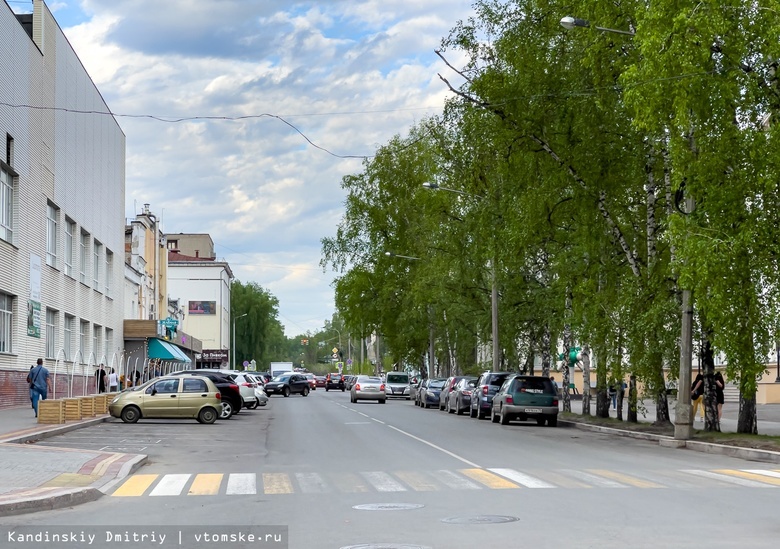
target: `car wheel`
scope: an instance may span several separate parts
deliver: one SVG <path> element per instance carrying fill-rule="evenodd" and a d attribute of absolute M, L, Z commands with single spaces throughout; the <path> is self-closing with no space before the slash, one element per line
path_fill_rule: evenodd
<path fill-rule="evenodd" d="M 216 421 L 217 417 L 217 412 L 214 408 L 208 407 L 204 408 L 199 412 L 197 420 L 203 424 L 212 424 Z"/>
<path fill-rule="evenodd" d="M 558 417 L 555 416 L 547 418 L 547 425 L 551 427 L 557 427 L 557 418 Z"/>
<path fill-rule="evenodd" d="M 309 388 L 307 386 L 301 393 L 303 397 L 304 397 L 308 396 L 309 392 Z"/>
<path fill-rule="evenodd" d="M 500 424 L 503 425 L 508 425 L 509 423 L 509 416 L 504 414 L 503 408 L 501 408 L 500 415 Z"/>
<path fill-rule="evenodd" d="M 259 403 L 260 402 L 256 399 L 251 407 L 251 409 L 256 409 L 258 407 Z"/>
<path fill-rule="evenodd" d="M 447 413 L 452 414 L 456 413 L 455 412 L 455 409 L 452 407 L 450 403 L 450 399 L 448 397 L 447 402 L 446 409 Z"/>
<path fill-rule="evenodd" d="M 290 391 L 289 387 L 285 387 L 282 393 L 284 397 L 289 397 L 290 395 Z"/>
<path fill-rule="evenodd" d="M 230 419 L 233 414 L 233 405 L 230 401 L 226 400 L 222 400 L 221 403 L 222 409 L 220 415 L 220 419 Z"/>
<path fill-rule="evenodd" d="M 350 399 L 351 403 L 356 403 L 356 400 L 354 396 L 351 396 Z"/>
<path fill-rule="evenodd" d="M 456 400 L 455 411 L 457 415 L 463 415 L 465 412 L 462 407 L 461 402 L 458 400 Z"/>
<path fill-rule="evenodd" d="M 470 419 L 471 418 L 478 418 L 477 410 L 472 407 L 470 407 L 469 412 Z"/>
<path fill-rule="evenodd" d="M 328 390 L 330 389 L 326 387 L 326 392 L 330 391 Z"/>
<path fill-rule="evenodd" d="M 491 406 L 490 419 L 492 423 L 497 423 L 499 422 L 499 418 L 498 414 L 496 414 L 494 409 Z"/>
<path fill-rule="evenodd" d="M 128 423 L 136 423 L 140 419 L 141 415 L 140 411 L 137 407 L 133 406 L 126 406 L 122 411 L 120 416 L 123 422 Z"/>
<path fill-rule="evenodd" d="M 537 425 L 540 426 L 544 426 L 546 422 L 546 419 L 544 418 L 537 418 L 536 421 Z"/>
<path fill-rule="evenodd" d="M 343 391 L 341 392 L 345 392 L 345 388 L 340 389 Z"/>
<path fill-rule="evenodd" d="M 378 401 L 382 404 L 385 404 L 386 403 L 386 399 L 382 399 Z"/>

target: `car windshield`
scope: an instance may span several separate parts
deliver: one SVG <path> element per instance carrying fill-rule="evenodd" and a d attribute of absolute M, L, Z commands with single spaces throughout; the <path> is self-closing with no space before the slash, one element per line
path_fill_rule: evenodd
<path fill-rule="evenodd" d="M 409 382 L 409 378 L 408 374 L 392 373 L 387 374 L 387 383 L 405 384 Z"/>
<path fill-rule="evenodd" d="M 428 387 L 431 388 L 436 388 L 440 389 L 444 387 L 446 380 L 433 380 L 429 383 Z"/>
<path fill-rule="evenodd" d="M 381 383 L 381 379 L 377 377 L 372 377 L 365 376 L 357 378 L 357 382 L 363 383 L 367 382 L 368 383 Z"/>
<path fill-rule="evenodd" d="M 273 381 L 278 382 L 288 382 L 291 376 L 292 375 L 288 374 L 286 375 L 280 375 L 273 378 Z"/>

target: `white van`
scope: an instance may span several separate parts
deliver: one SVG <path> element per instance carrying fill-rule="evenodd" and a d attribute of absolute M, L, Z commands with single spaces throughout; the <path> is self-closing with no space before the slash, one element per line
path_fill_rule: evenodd
<path fill-rule="evenodd" d="M 385 391 L 386 397 L 404 398 L 409 401 L 411 397 L 410 391 L 411 383 L 411 376 L 406 372 L 389 372 L 386 374 L 385 385 Z"/>

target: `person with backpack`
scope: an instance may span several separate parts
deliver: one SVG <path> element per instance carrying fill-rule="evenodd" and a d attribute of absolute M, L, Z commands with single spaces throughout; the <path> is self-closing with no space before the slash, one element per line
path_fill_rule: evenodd
<path fill-rule="evenodd" d="M 32 406 L 35 412 L 35 417 L 38 417 L 38 403 L 40 399 L 47 400 L 48 391 L 50 386 L 49 371 L 43 365 L 43 359 L 39 358 L 35 366 L 30 371 L 28 378 L 30 381 L 30 390 L 32 402 Z"/>
<path fill-rule="evenodd" d="M 691 386 L 691 398 L 693 406 L 691 418 L 695 420 L 696 413 L 701 405 L 701 419 L 703 422 L 705 412 L 703 404 L 704 386 L 704 378 L 702 374 L 698 373 Z"/>

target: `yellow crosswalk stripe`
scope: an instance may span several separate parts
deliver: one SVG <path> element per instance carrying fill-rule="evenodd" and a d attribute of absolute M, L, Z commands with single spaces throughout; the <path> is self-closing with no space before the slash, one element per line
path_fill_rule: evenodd
<path fill-rule="evenodd" d="M 188 495 L 214 495 L 218 494 L 224 474 L 198 474 L 195 478 L 189 490 Z"/>
<path fill-rule="evenodd" d="M 780 486 L 780 479 L 754 473 L 747 472 L 739 470 L 722 469 L 718 470 L 714 470 L 714 472 L 730 476 L 732 476 L 760 482 L 765 484 L 769 484 L 777 486 Z"/>
<path fill-rule="evenodd" d="M 263 473 L 262 475 L 265 494 L 288 494 L 293 493 L 293 488 L 292 483 L 289 477 L 286 473 Z"/>
<path fill-rule="evenodd" d="M 549 482 L 559 487 L 568 489 L 573 488 L 592 488 L 592 486 L 553 471 L 534 471 L 534 474 L 540 478 Z"/>
<path fill-rule="evenodd" d="M 427 476 L 420 472 L 404 471 L 399 471 L 395 473 L 395 475 L 414 490 L 417 491 L 439 491 L 439 486 L 430 480 Z"/>
<path fill-rule="evenodd" d="M 515 489 L 520 486 L 498 475 L 492 473 L 483 469 L 472 468 L 474 469 L 460 469 L 459 472 L 480 483 L 492 489 Z"/>
<path fill-rule="evenodd" d="M 593 469 L 589 469 L 588 471 L 594 474 L 614 480 L 621 483 L 641 488 L 664 488 L 664 486 L 653 482 L 616 472 L 607 470 Z"/>
<path fill-rule="evenodd" d="M 112 495 L 120 497 L 128 497 L 141 496 L 160 475 L 155 474 L 139 474 L 131 477 L 120 486 Z"/>
<path fill-rule="evenodd" d="M 369 487 L 362 477 L 356 474 L 350 473 L 341 473 L 333 475 L 329 475 L 334 484 L 338 487 L 339 491 L 347 493 L 364 493 L 369 491 Z"/>

